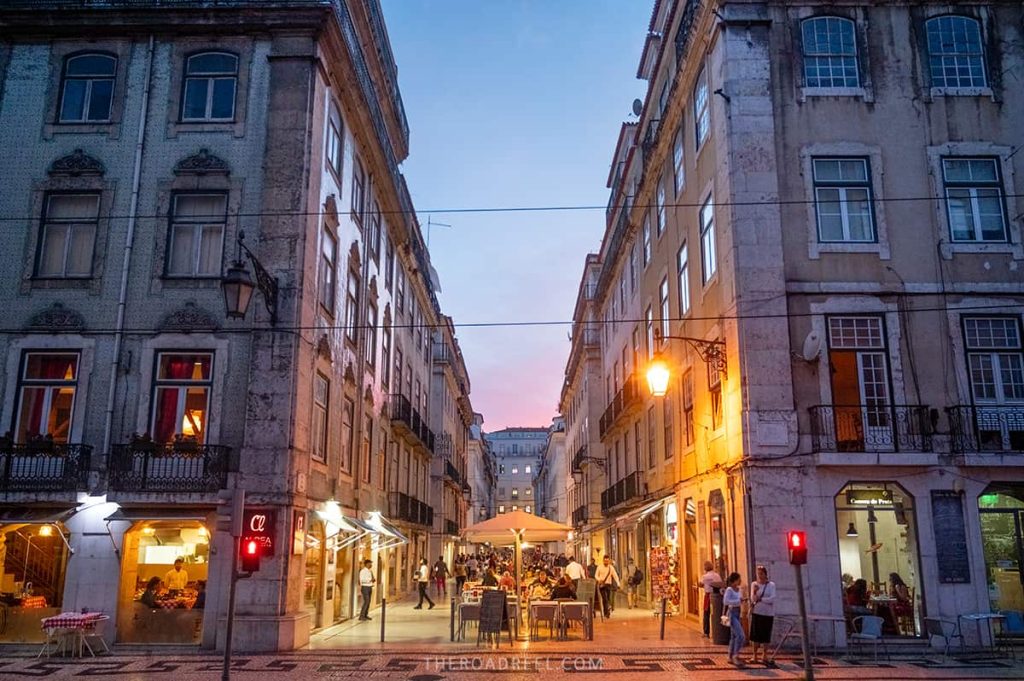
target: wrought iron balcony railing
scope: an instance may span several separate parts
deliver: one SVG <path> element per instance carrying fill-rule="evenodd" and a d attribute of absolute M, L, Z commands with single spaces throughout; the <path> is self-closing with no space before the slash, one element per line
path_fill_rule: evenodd
<path fill-rule="evenodd" d="M 460 530 L 459 523 L 449 519 L 445 521 L 445 531 L 447 535 L 454 536 L 458 536 Z"/>
<path fill-rule="evenodd" d="M 415 524 L 427 526 L 433 526 L 434 509 L 421 501 L 404 493 L 398 492 L 392 494 L 392 505 L 391 514 L 398 519 Z"/>
<path fill-rule="evenodd" d="M 582 505 L 574 510 L 572 514 L 572 523 L 574 527 L 582 526 L 588 522 L 588 510 L 586 505 Z"/>
<path fill-rule="evenodd" d="M 574 455 L 572 460 L 571 469 L 572 472 L 581 472 L 583 464 L 588 457 L 588 448 L 586 444 L 580 446 Z"/>
<path fill-rule="evenodd" d="M 432 430 L 428 427 L 427 422 L 412 405 L 408 398 L 401 394 L 391 394 L 389 404 L 389 413 L 392 424 L 402 426 L 411 434 L 433 455 L 435 449 L 435 436 Z"/>
<path fill-rule="evenodd" d="M 601 507 L 603 513 L 625 502 L 643 495 L 641 475 L 639 471 L 634 471 L 616 483 L 607 488 L 601 495 Z"/>
<path fill-rule="evenodd" d="M 0 444 L 0 490 L 7 492 L 27 491 L 32 492 L 65 492 L 84 491 L 87 485 L 93 447 L 82 444 L 58 444 L 51 441 L 43 441 L 36 443 L 18 444 L 6 443 Z"/>
<path fill-rule="evenodd" d="M 237 471 L 237 462 L 233 459 L 231 447 L 185 441 L 165 444 L 146 442 L 116 445 L 112 449 L 109 462 L 109 484 L 111 490 L 126 492 L 179 492 L 184 493 L 215 492 L 226 488 L 229 472 Z"/>
<path fill-rule="evenodd" d="M 813 452 L 932 452 L 932 435 L 934 428 L 928 406 L 911 405 L 867 404 L 863 405 L 818 405 L 810 408 L 812 447 Z"/>
<path fill-rule="evenodd" d="M 461 484 L 462 478 L 458 470 L 450 460 L 445 460 L 445 476 L 457 486 Z"/>
<path fill-rule="evenodd" d="M 626 380 L 623 386 L 614 397 L 599 420 L 599 432 L 601 439 L 612 429 L 622 416 L 632 412 L 632 408 L 641 403 L 640 382 L 636 374 L 631 374 Z"/>
<path fill-rule="evenodd" d="M 946 409 L 950 424 L 951 440 L 951 450 L 956 453 L 977 452 L 1024 452 L 1024 404 L 1010 405 L 996 405 L 959 405 Z"/>

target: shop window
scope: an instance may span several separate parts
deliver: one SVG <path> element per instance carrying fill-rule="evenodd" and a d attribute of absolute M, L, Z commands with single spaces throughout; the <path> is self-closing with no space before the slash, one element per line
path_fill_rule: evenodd
<path fill-rule="evenodd" d="M 17 412 L 16 438 L 19 443 L 47 435 L 57 443 L 67 443 L 70 437 L 77 385 L 79 358 L 78 353 L 54 353 L 28 352 L 24 356 L 18 390 L 19 407 Z"/>
<path fill-rule="evenodd" d="M 875 615 L 883 618 L 883 634 L 915 636 L 921 629 L 919 602 L 920 569 L 912 497 L 896 483 L 853 483 L 843 488 L 835 499 L 836 521 L 839 549 L 840 576 L 844 590 L 844 610 L 848 619 L 863 615 Z"/>
<path fill-rule="evenodd" d="M 154 388 L 154 411 L 152 421 L 152 436 L 156 442 L 168 442 L 174 440 L 190 440 L 200 443 L 206 443 L 212 378 L 213 353 L 159 353 Z"/>
<path fill-rule="evenodd" d="M 9 524 L 0 529 L 0 590 L 3 594 L 3 600 L 0 604 L 0 643 L 43 643 L 46 637 L 40 626 L 40 619 L 61 613 L 68 552 L 60 533 L 67 533 L 63 526 L 58 524 Z"/>
<path fill-rule="evenodd" d="M 209 559 L 209 532 L 202 523 L 195 521 L 148 521 L 137 524 L 125 534 L 122 552 L 122 568 L 117 620 L 118 640 L 125 643 L 199 644 L 201 637 Z"/>
<path fill-rule="evenodd" d="M 703 590 L 698 584 L 698 580 L 701 574 L 699 562 L 700 558 L 698 545 L 697 514 L 696 504 L 692 498 L 687 498 L 684 505 L 683 554 L 685 558 L 685 582 L 687 586 L 687 613 L 696 616 L 703 602 Z"/>
<path fill-rule="evenodd" d="M 1024 484 L 1000 484 L 989 486 L 978 500 L 980 515 L 981 534 L 991 612 L 1024 611 L 1024 583 L 1021 570 L 1024 565 Z"/>
<path fill-rule="evenodd" d="M 322 607 L 323 570 L 325 546 L 325 531 L 323 523 L 319 521 L 313 521 L 310 525 L 305 540 L 303 583 L 303 609 L 312 617 L 312 627 L 320 627 L 320 618 Z"/>

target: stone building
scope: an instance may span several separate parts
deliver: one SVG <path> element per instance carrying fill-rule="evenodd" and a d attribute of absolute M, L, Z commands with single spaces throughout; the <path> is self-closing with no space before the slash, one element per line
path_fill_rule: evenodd
<path fill-rule="evenodd" d="M 566 458 L 566 434 L 564 417 L 556 416 L 552 420 L 539 465 L 536 470 L 534 482 L 536 513 L 545 518 L 566 525 L 571 524 L 571 515 L 567 499 L 567 480 L 570 462 Z M 565 552 L 567 541 L 548 542 L 548 550 L 558 553 Z"/>
<path fill-rule="evenodd" d="M 470 485 L 470 492 L 467 505 L 464 527 L 480 522 L 494 516 L 495 511 L 494 496 L 496 489 L 496 465 L 490 446 L 483 433 L 483 415 L 474 412 L 467 449 L 467 479 Z"/>
<path fill-rule="evenodd" d="M 430 262 L 399 165 L 407 154 L 409 132 L 378 0 L 240 0 L 161 2 L 154 0 L 11 0 L 0 5 L 0 144 L 5 149 L 0 204 L 6 263 L 0 270 L 0 290 L 7 320 L 1 335 L 0 410 L 9 423 L 0 445 L 0 591 L 19 593 L 2 638 L 7 641 L 35 640 L 41 614 L 87 608 L 112 614 L 102 634 L 117 642 L 222 645 L 233 544 L 222 508 L 241 489 L 247 494 L 245 531 L 267 550 L 259 571 L 238 585 L 235 645 L 242 650 L 289 650 L 308 643 L 310 632 L 352 616 L 358 604 L 355 576 L 359 559 L 372 559 L 379 578 L 374 600 L 409 589 L 412 564 L 425 555 L 434 521 L 430 475 L 436 441 L 431 427 L 432 329 L 444 323 L 429 274 Z M 230 315 L 223 279 L 252 281 L 260 283 L 241 319 Z M 167 608 L 149 608 L 138 599 L 153 578 L 169 587 Z M 205 609 L 192 607 L 204 588 Z"/>
<path fill-rule="evenodd" d="M 849 619 L 844 592 L 853 578 L 880 594 L 894 572 L 908 585 L 912 601 L 897 609 L 871 605 L 884 618 L 886 635 L 921 636 L 924 618 L 995 609 L 1024 611 L 1020 525 L 1012 521 L 1024 503 L 1024 373 L 1021 202 L 1014 177 L 1024 166 L 1024 95 L 1007 78 L 1024 67 L 1020 6 L 1007 3 L 823 4 L 658 0 L 637 74 L 649 83 L 636 121 L 623 125 L 613 158 L 607 225 L 600 253 L 588 258 L 585 277 L 599 267 L 591 313 L 579 307 L 562 404 L 571 449 L 581 421 L 598 428 L 607 482 L 600 501 L 604 522 L 586 524 L 587 538 L 620 560 L 647 561 L 646 597 L 665 595 L 696 625 L 702 597 L 696 586 L 704 559 L 749 578 L 755 564 L 766 564 L 780 586 L 779 613 L 796 613 L 792 571 L 787 564 L 785 531 L 796 528 L 808 532 L 808 611 Z M 587 320 L 600 321 L 600 407 L 579 414 L 580 358 L 588 355 Z M 668 364 L 670 379 L 665 397 L 652 397 L 642 377 L 657 355 Z M 675 573 L 678 588 L 660 576 L 664 569 Z"/>
<path fill-rule="evenodd" d="M 491 448 L 497 469 L 496 476 L 494 500 L 496 514 L 517 510 L 533 513 L 536 509 L 535 494 L 533 483 L 544 449 L 548 432 L 547 428 L 511 427 L 488 433 L 484 436 Z"/>

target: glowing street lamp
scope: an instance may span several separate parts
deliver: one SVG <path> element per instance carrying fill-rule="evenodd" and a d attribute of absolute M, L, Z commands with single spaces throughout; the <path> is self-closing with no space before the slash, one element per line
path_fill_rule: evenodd
<path fill-rule="evenodd" d="M 651 395 L 655 397 L 662 397 L 667 393 L 670 376 L 670 371 L 667 364 L 658 352 L 649 364 L 646 373 L 646 377 Z"/>
<path fill-rule="evenodd" d="M 724 341 L 715 340 L 711 341 L 692 337 L 663 335 L 659 329 L 654 329 L 654 339 L 658 345 L 667 340 L 679 340 L 686 341 L 697 353 L 701 360 L 708 364 L 711 369 L 720 373 L 724 378 L 727 368 Z M 667 393 L 670 377 L 670 371 L 667 363 L 658 351 L 649 363 L 646 373 L 649 390 L 653 397 L 663 397 Z"/>

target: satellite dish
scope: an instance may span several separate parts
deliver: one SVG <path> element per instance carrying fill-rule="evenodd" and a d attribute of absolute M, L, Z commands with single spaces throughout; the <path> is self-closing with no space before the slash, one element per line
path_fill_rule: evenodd
<path fill-rule="evenodd" d="M 823 346 L 822 339 L 816 330 L 811 330 L 804 341 L 801 354 L 802 359 L 808 362 L 816 360 L 820 354 Z"/>
<path fill-rule="evenodd" d="M 643 103 L 639 98 L 633 100 L 632 106 L 632 110 L 633 114 L 639 117 L 642 113 Z"/>

